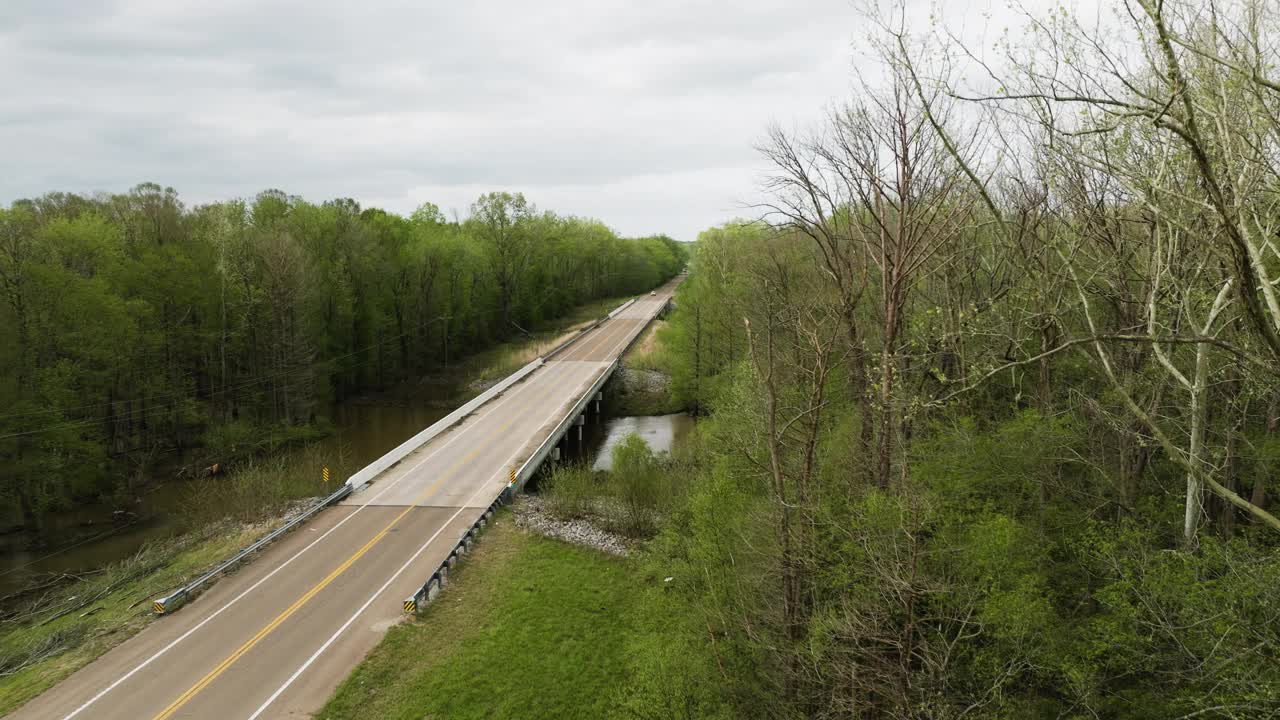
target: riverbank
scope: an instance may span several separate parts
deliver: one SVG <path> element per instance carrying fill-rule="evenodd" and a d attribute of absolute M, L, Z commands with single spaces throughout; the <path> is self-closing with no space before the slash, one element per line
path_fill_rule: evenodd
<path fill-rule="evenodd" d="M 255 522 L 228 521 L 207 526 L 203 531 L 149 544 L 131 558 L 107 566 L 81 580 L 41 592 L 8 609 L 0 619 L 5 631 L 0 637 L 0 715 L 7 714 L 141 630 L 152 620 L 151 600 L 214 567 L 218 563 L 282 524 L 289 512 L 270 520 Z"/>
<path fill-rule="evenodd" d="M 668 367 L 668 358 L 662 337 L 667 324 L 666 320 L 655 320 L 621 359 L 621 366 L 611 381 L 611 391 L 614 414 L 625 416 L 645 416 L 668 415 L 683 412 L 688 408 L 676 399 L 671 391 L 671 379 Z"/>
<path fill-rule="evenodd" d="M 228 557 L 280 524 L 279 508 L 293 500 L 325 494 L 365 462 L 347 457 L 340 446 L 332 452 L 316 452 L 314 448 L 258 459 L 231 473 L 192 481 L 182 509 L 186 523 L 195 530 L 173 538 L 149 542 L 125 558 L 88 572 L 72 571 L 44 577 L 48 585 L 30 597 L 12 599 L 8 613 L 0 616 L 0 715 L 9 712 L 145 627 L 151 618 L 149 601 Z M 540 332 L 469 357 L 447 371 L 458 382 L 454 400 L 475 395 L 468 387 L 504 376 L 551 347 L 553 343 L 608 311 L 623 300 L 610 299 L 584 305 Z M 430 423 L 396 428 L 375 440 L 382 450 L 364 448 L 376 457 Z M 403 404 L 415 405 L 409 390 L 397 394 Z M 328 486 L 322 480 L 322 467 L 331 468 L 332 476 Z M 437 381 L 438 377 L 421 379 L 423 387 Z M 360 408 L 376 402 L 375 397 L 362 401 Z"/>

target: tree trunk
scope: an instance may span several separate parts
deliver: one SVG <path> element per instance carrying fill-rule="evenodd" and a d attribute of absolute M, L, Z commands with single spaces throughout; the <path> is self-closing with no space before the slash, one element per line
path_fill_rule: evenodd
<path fill-rule="evenodd" d="M 1250 500 L 1251 504 L 1259 508 L 1266 509 L 1267 505 L 1266 484 L 1268 472 L 1255 472 L 1255 478 Z M 1266 425 L 1266 434 L 1273 437 L 1280 433 L 1280 392 L 1273 395 L 1268 409 Z M 1259 522 L 1255 515 L 1253 522 Z"/>
<path fill-rule="evenodd" d="M 891 482 L 894 427 L 894 388 L 896 364 L 896 337 L 898 332 L 901 297 L 895 279 L 886 285 L 885 315 L 881 354 L 880 408 L 878 466 L 877 485 L 882 489 L 888 488 Z"/>

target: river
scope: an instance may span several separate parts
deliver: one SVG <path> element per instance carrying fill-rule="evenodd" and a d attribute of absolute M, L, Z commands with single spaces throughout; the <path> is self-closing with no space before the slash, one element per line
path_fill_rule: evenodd
<path fill-rule="evenodd" d="M 670 452 L 687 437 L 694 427 L 695 421 L 690 415 L 683 413 L 657 416 L 629 416 L 606 418 L 602 428 L 599 424 L 587 442 L 592 458 L 592 469 L 607 471 L 612 468 L 612 449 L 632 434 L 638 434 L 654 452 Z"/>

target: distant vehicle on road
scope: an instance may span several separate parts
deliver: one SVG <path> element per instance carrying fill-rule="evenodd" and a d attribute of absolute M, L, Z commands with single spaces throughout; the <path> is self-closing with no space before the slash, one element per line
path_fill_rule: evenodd
<path fill-rule="evenodd" d="M 656 295 L 656 291 L 651 291 L 650 294 L 651 296 L 655 296 Z"/>

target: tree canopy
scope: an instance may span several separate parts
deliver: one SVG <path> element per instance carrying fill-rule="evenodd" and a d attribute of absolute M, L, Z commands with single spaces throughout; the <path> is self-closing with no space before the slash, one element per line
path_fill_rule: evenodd
<path fill-rule="evenodd" d="M 342 198 L 316 204 L 273 188 L 249 198 L 187 208 L 174 189 L 147 183 L 122 194 L 93 196 L 53 193 L 0 208 L 0 495 L 15 513 L 8 521 L 35 525 L 41 513 L 77 499 L 112 493 L 154 455 L 214 444 L 248 443 L 271 427 L 283 435 L 315 422 L 332 401 L 415 377 L 593 299 L 644 292 L 674 275 L 684 265 L 683 246 L 665 237 L 625 239 L 599 221 L 540 211 L 520 194 L 488 193 L 476 201 L 469 218 L 452 223 L 430 202 L 404 217 Z"/>

